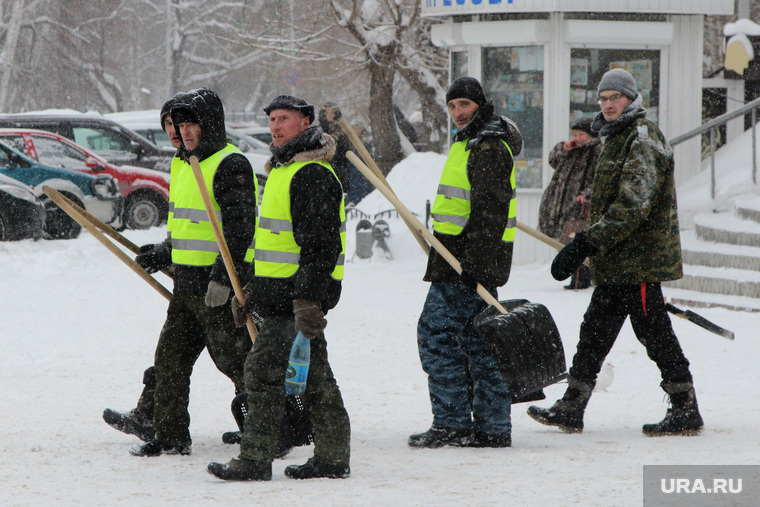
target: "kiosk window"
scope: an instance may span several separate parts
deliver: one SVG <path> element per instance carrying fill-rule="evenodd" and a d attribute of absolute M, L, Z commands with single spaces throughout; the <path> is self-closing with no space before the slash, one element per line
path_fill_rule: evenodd
<path fill-rule="evenodd" d="M 523 46 L 521 47 L 487 47 L 482 49 L 482 82 L 487 96 L 493 99 L 497 114 L 507 116 L 516 123 L 523 137 L 523 151 L 515 160 L 517 186 L 521 188 L 542 188 L 543 138 L 543 100 L 544 54 L 543 46 Z"/>

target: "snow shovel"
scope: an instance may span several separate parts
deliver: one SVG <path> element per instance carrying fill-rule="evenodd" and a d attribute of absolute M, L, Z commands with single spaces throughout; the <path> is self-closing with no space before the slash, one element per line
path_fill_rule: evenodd
<path fill-rule="evenodd" d="M 476 291 L 491 307 L 477 315 L 475 324 L 479 333 L 492 349 L 503 378 L 513 394 L 513 403 L 545 399 L 542 389 L 567 377 L 564 350 L 557 327 L 549 311 L 542 305 L 523 300 L 498 301 L 479 283 Z M 457 273 L 462 273 L 461 264 L 429 230 L 420 223 L 391 190 L 353 152 L 348 152 L 347 157 L 397 209 L 408 225 L 418 231 L 422 237 L 447 260 Z M 504 305 L 510 308 L 509 313 Z"/>
<path fill-rule="evenodd" d="M 189 160 L 191 166 L 211 224 L 224 264 L 233 287 L 235 296 L 243 306 L 245 302 L 245 298 L 240 281 L 224 236 L 216 216 L 197 157 L 192 155 Z M 255 342 L 257 335 L 257 329 L 250 314 L 246 318 L 246 326 L 252 342 Z"/>
<path fill-rule="evenodd" d="M 57 191 L 47 186 L 42 187 L 43 192 L 71 217 L 81 225 L 110 251 L 168 300 L 171 298 L 172 293 L 151 276 L 145 270 L 105 236 L 96 226 L 81 215 L 72 205 L 72 203 Z"/>

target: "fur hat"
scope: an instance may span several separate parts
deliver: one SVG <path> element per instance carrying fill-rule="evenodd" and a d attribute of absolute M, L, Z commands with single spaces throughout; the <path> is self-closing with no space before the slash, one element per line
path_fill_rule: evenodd
<path fill-rule="evenodd" d="M 481 106 L 487 101 L 481 84 L 477 79 L 470 77 L 461 77 L 452 82 L 446 94 L 446 103 L 454 99 L 463 98 L 470 100 Z"/>
<path fill-rule="evenodd" d="M 604 74 L 599 84 L 597 93 L 610 90 L 618 91 L 633 101 L 638 95 L 636 83 L 632 75 L 624 69 L 618 68 L 609 71 Z"/>
<path fill-rule="evenodd" d="M 264 112 L 268 115 L 274 110 L 283 109 L 295 110 L 300 112 L 310 119 L 310 123 L 314 123 L 314 106 L 309 104 L 302 99 L 291 95 L 277 95 L 269 105 L 264 108 Z"/>
<path fill-rule="evenodd" d="M 577 130 L 585 132 L 593 137 L 598 137 L 598 132 L 594 132 L 590 129 L 594 118 L 586 116 L 573 120 L 570 125 L 570 130 Z"/>

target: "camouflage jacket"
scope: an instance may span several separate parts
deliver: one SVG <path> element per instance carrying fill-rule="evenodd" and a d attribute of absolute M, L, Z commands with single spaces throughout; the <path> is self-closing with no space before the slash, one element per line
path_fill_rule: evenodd
<path fill-rule="evenodd" d="M 599 250 L 591 258 L 592 277 L 597 285 L 634 284 L 672 280 L 682 278 L 682 262 L 674 176 L 674 161 L 672 149 L 655 123 L 646 119 L 644 110 L 634 103 L 615 122 L 607 123 L 600 114 L 592 128 L 603 124 L 602 134 L 609 133 L 604 142 L 594 178 L 591 201 L 591 225 L 586 238 Z"/>

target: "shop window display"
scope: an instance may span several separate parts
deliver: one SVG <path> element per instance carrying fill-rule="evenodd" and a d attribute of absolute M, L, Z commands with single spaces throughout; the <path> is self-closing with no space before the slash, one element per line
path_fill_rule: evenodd
<path fill-rule="evenodd" d="M 487 47 L 482 49 L 482 82 L 487 96 L 493 99 L 497 114 L 505 115 L 514 121 L 519 128 L 523 137 L 523 153 L 515 159 L 517 188 L 542 188 L 543 142 L 543 110 L 544 52 L 542 46 L 523 46 L 521 47 Z"/>

